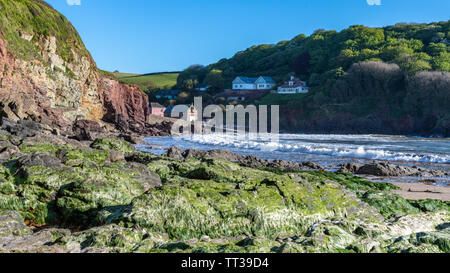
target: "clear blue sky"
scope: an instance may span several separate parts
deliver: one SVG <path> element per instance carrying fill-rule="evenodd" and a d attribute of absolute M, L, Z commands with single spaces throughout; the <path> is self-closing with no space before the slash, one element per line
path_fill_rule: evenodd
<path fill-rule="evenodd" d="M 301 33 L 309 35 L 315 30 L 320 28 L 336 30 L 340 30 L 352 25 L 361 24 L 368 26 L 384 26 L 402 22 L 419 22 L 446 21 L 450 19 L 450 0 L 444 0 L 223 0 L 46 0 L 55 8 L 66 16 L 78 30 L 86 45 L 100 68 L 111 71 L 116 69 L 122 72 L 142 73 L 181 70 L 192 64 L 208 64 L 233 56 L 236 52 L 257 44 L 272 43 L 290 39 Z M 369 5 L 368 1 L 376 2 L 381 1 L 381 5 Z M 68 2 L 80 2 L 80 5 L 69 5 Z"/>

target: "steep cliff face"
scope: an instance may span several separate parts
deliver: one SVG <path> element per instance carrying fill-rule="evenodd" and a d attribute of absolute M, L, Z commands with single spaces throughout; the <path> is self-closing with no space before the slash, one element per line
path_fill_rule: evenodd
<path fill-rule="evenodd" d="M 77 119 L 85 119 L 110 122 L 122 122 L 121 128 L 135 128 L 125 124 L 132 123 L 143 124 L 147 121 L 148 109 L 147 97 L 139 89 L 121 84 L 98 73 L 96 65 L 83 43 L 79 35 L 67 19 L 41 0 L 0 0 L 0 115 L 13 119 L 28 119 L 63 128 L 67 127 Z"/>
<path fill-rule="evenodd" d="M 66 63 L 55 52 L 56 46 L 54 37 L 49 37 L 45 40 L 41 54 L 43 60 L 26 60 L 18 58 L 10 51 L 7 41 L 0 38 L 0 74 L 2 75 L 0 87 L 0 109 L 2 115 L 12 119 L 29 119 L 62 127 L 73 121 L 80 116 L 89 119 L 101 119 L 103 115 L 103 109 L 98 91 L 98 76 L 94 67 L 88 58 L 76 56 L 79 62 Z M 71 75 L 64 69 L 70 69 Z"/>
<path fill-rule="evenodd" d="M 145 133 L 146 125 L 150 113 L 149 108 L 148 97 L 138 88 L 119 83 L 117 80 L 109 79 L 111 78 L 101 77 L 100 82 L 101 87 L 99 95 L 102 99 L 104 110 L 103 120 L 107 122 L 114 123 L 119 129 L 128 130 L 140 133 Z"/>

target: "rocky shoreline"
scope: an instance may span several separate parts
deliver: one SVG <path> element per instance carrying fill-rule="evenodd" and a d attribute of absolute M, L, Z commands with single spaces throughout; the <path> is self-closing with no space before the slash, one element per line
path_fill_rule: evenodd
<path fill-rule="evenodd" d="M 320 165 L 313 162 L 301 162 L 303 163 L 290 162 L 283 160 L 267 160 L 259 158 L 255 156 L 244 156 L 225 150 L 212 150 L 208 151 L 192 149 L 184 151 L 176 147 L 171 147 L 167 152 L 167 156 L 182 161 L 191 158 L 195 158 L 208 157 L 228 160 L 233 162 L 237 162 L 243 166 L 254 168 L 267 168 L 282 169 L 286 171 L 306 171 L 311 170 L 320 171 L 324 171 L 325 168 Z M 373 163 L 363 164 L 350 163 L 339 166 L 338 173 L 348 173 L 360 175 L 369 175 L 383 177 L 394 177 L 398 176 L 409 177 L 439 177 L 450 176 L 450 174 L 443 171 L 428 169 L 416 166 L 410 167 L 397 165 L 386 162 L 374 162 Z"/>
<path fill-rule="evenodd" d="M 250 156 L 245 157 L 226 151 L 207 151 L 170 149 L 166 155 L 159 156 L 137 151 L 132 144 L 139 142 L 138 136 L 99 132 L 81 122 L 69 135 L 58 134 L 34 122 L 3 120 L 0 132 L 0 252 L 100 253 L 223 252 L 231 253 L 254 252 L 296 253 L 315 252 L 349 252 L 353 253 L 386 252 L 396 253 L 405 252 L 450 252 L 450 202 L 435 200 L 407 200 L 398 192 L 406 189 L 387 183 L 375 183 L 349 173 L 375 172 L 382 175 L 408 174 L 441 175 L 433 171 L 389 165 L 345 166 L 339 173 L 328 173 L 320 166 L 311 162 L 297 163 L 282 161 L 269 161 Z M 82 128 L 91 128 L 83 133 Z"/>

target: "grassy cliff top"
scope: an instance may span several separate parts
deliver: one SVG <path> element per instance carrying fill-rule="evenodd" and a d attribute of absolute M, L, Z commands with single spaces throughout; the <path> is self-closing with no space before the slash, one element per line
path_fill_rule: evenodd
<path fill-rule="evenodd" d="M 102 74 L 111 78 L 115 78 L 124 83 L 132 85 L 137 86 L 142 90 L 146 92 L 151 92 L 162 89 L 169 89 L 176 85 L 179 72 L 163 72 L 159 73 L 139 74 L 126 73 L 114 72 L 101 71 Z"/>
<path fill-rule="evenodd" d="M 17 57 L 26 60 L 35 59 L 39 59 L 39 53 L 40 49 L 38 44 L 42 44 L 43 38 L 51 36 L 56 37 L 57 53 L 67 62 L 72 62 L 74 59 L 72 49 L 82 56 L 90 56 L 79 35 L 70 22 L 61 14 L 44 1 L 40 0 L 0 0 L 0 36 L 8 42 L 8 50 Z"/>

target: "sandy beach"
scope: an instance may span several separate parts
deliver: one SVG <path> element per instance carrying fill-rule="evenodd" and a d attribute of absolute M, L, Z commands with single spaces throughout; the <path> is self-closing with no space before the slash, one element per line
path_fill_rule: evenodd
<path fill-rule="evenodd" d="M 412 200 L 435 199 L 443 201 L 450 201 L 450 187 L 442 187 L 416 183 L 392 183 L 401 188 L 401 190 L 393 191 L 406 199 Z"/>

